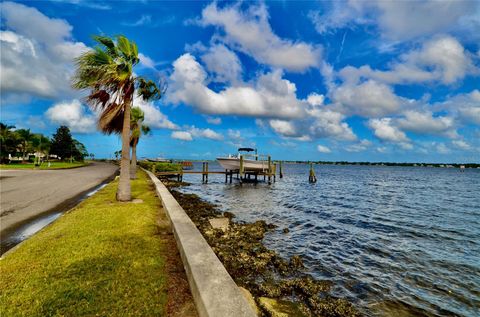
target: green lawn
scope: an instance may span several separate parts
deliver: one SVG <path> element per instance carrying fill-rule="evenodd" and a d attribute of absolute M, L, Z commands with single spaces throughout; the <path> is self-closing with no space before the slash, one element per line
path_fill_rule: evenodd
<path fill-rule="evenodd" d="M 66 162 L 51 162 L 49 168 L 48 163 L 44 162 L 43 162 L 40 167 L 35 167 L 33 163 L 20 163 L 2 164 L 0 165 L 0 169 L 36 169 L 34 168 L 45 170 L 43 169 L 65 169 L 78 167 L 85 166 L 89 164 L 88 162 L 72 162 L 74 163 Z"/>
<path fill-rule="evenodd" d="M 112 183 L 18 247 L 0 261 L 0 316 L 165 316 L 167 297 L 166 254 L 176 252 L 175 245 L 163 238 L 157 223 L 160 211 L 161 206 L 144 172 L 138 172 L 139 179 L 132 181 L 132 197 L 141 199 L 144 203 L 118 203 L 115 199 L 117 180 Z"/>

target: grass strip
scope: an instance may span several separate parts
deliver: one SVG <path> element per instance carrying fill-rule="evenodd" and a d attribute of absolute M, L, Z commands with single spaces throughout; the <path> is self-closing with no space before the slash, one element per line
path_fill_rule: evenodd
<path fill-rule="evenodd" d="M 93 196 L 83 202 L 60 218 L 54 223 L 26 241 L 15 250 L 0 260 L 0 300 L 1 316 L 162 316 L 166 314 L 167 290 L 166 255 L 173 246 L 171 240 L 164 238 L 159 232 L 157 222 L 161 208 L 160 203 L 144 172 L 139 172 L 137 180 L 132 181 L 132 197 L 143 200 L 141 203 L 120 203 L 115 200 L 117 181 L 113 182 Z"/>

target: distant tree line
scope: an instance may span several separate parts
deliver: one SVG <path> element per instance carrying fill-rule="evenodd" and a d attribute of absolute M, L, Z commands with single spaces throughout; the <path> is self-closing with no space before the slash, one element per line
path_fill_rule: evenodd
<path fill-rule="evenodd" d="M 51 139 L 40 133 L 33 133 L 28 129 L 16 129 L 15 126 L 0 123 L 0 157 L 1 163 L 10 163 L 10 158 L 20 157 L 22 161 L 29 161 L 32 152 L 35 156 L 34 160 L 36 164 L 40 164 L 42 157 L 46 159 L 53 155 L 62 160 L 67 161 L 83 161 L 89 154 L 84 144 L 73 138 L 68 127 L 61 125 Z"/>
<path fill-rule="evenodd" d="M 409 166 L 416 167 L 414 166 L 443 167 L 455 167 L 460 168 L 458 167 L 463 166 L 466 168 L 475 168 L 480 167 L 480 164 L 476 163 L 409 163 L 405 162 L 401 163 L 391 162 L 360 162 L 338 161 L 284 161 L 284 162 L 301 164 L 310 163 L 318 164 L 323 165 L 356 165 L 379 166 Z"/>

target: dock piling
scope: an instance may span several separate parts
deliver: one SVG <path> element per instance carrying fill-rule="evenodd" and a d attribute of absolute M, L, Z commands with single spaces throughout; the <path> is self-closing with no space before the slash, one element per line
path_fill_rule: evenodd
<path fill-rule="evenodd" d="M 310 162 L 309 180 L 310 183 L 316 183 L 317 179 L 315 175 L 314 168 L 313 169 L 313 164 L 314 163 Z"/>
<path fill-rule="evenodd" d="M 283 174 L 282 161 L 280 161 L 279 164 L 279 178 L 281 179 L 283 178 Z"/>

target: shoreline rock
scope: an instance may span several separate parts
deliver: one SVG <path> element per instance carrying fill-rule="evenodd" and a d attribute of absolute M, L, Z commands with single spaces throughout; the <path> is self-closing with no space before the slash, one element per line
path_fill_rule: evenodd
<path fill-rule="evenodd" d="M 329 293 L 333 282 L 315 279 L 304 271 L 303 261 L 299 255 L 294 255 L 288 260 L 283 259 L 276 252 L 265 247 L 262 241 L 266 233 L 277 228 L 275 224 L 269 224 L 262 220 L 251 223 L 241 223 L 233 221 L 234 214 L 220 211 L 216 206 L 203 200 L 195 194 L 182 193 L 174 189 L 181 186 L 175 182 L 169 181 L 164 183 L 195 224 L 239 287 L 246 289 L 259 304 L 262 316 L 311 316 L 343 317 L 350 316 L 355 317 L 363 315 L 349 302 L 335 297 Z M 273 315 L 267 307 L 295 307 L 296 315 L 283 314 Z M 221 222 L 228 222 L 228 226 L 220 225 L 212 225 L 211 221 L 224 218 Z M 260 298 L 267 298 L 262 300 L 264 305 L 260 305 Z M 271 304 L 275 301 L 277 305 Z"/>

